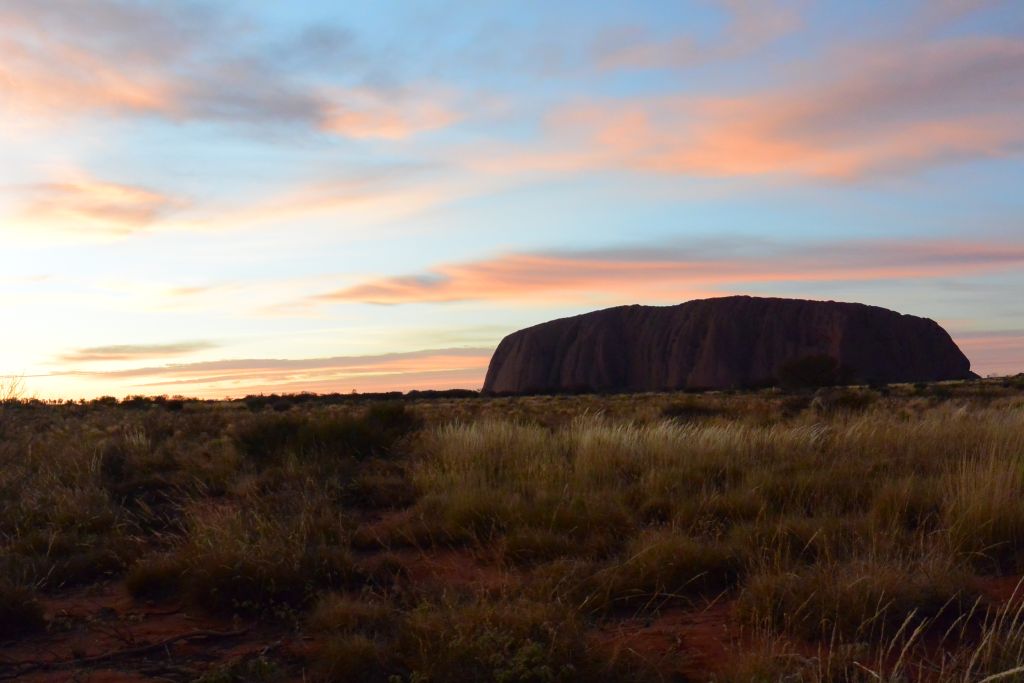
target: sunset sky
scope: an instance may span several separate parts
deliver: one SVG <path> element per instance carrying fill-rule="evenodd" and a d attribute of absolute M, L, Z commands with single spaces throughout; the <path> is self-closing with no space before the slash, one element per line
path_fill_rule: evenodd
<path fill-rule="evenodd" d="M 981 374 L 1024 372 L 1024 4 L 1017 0 L 588 2 L 134 2 L 127 0 L 1 0 L 0 7 L 0 375 L 24 377 L 26 392 L 43 398 L 175 394 L 220 397 L 272 391 L 334 391 L 480 387 L 490 353 L 504 334 L 546 320 L 622 303 L 666 304 L 735 293 L 865 302 L 935 319 L 947 328 Z"/>

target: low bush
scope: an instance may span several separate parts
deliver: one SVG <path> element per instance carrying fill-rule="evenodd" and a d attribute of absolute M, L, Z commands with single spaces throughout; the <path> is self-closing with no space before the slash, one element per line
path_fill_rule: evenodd
<path fill-rule="evenodd" d="M 695 398 L 688 399 L 671 403 L 664 407 L 661 412 L 662 417 L 680 422 L 687 422 L 698 421 L 716 417 L 726 413 L 720 408 L 712 406 Z"/>
<path fill-rule="evenodd" d="M 328 460 L 349 457 L 359 459 L 390 456 L 399 440 L 416 430 L 420 424 L 420 418 L 402 403 L 382 403 L 371 406 L 361 415 L 338 412 L 311 415 L 297 412 L 280 413 L 259 413 L 248 418 L 237 427 L 234 436 L 239 449 L 259 465 L 274 464 L 290 453 L 305 458 L 324 458 Z"/>
<path fill-rule="evenodd" d="M 590 583 L 593 587 L 592 605 L 612 607 L 621 606 L 663 605 L 667 603 L 689 600 L 697 596 L 712 596 L 735 586 L 742 568 L 740 560 L 730 547 L 722 544 L 705 543 L 670 532 L 653 532 L 640 537 L 629 547 L 624 560 L 594 575 Z"/>
<path fill-rule="evenodd" d="M 332 593 L 320 598 L 309 618 L 309 623 L 312 629 L 319 632 L 357 633 L 375 637 L 393 636 L 399 623 L 398 615 L 392 607 L 380 602 L 361 600 L 339 594 Z"/>
<path fill-rule="evenodd" d="M 922 475 L 883 482 L 876 492 L 869 514 L 880 533 L 888 533 L 932 531 L 938 528 L 942 520 L 947 494 L 943 489 L 942 482 L 933 477 Z"/>
<path fill-rule="evenodd" d="M 583 626 L 572 613 L 560 606 L 519 600 L 500 603 L 479 603 L 464 605 L 425 605 L 411 613 L 398 645 L 402 660 L 412 680 L 443 681 L 451 683 L 475 683 L 485 681 L 555 683 L 560 681 L 601 680 L 587 677 L 601 670 L 601 664 L 587 651 Z"/>
<path fill-rule="evenodd" d="M 205 673 L 197 679 L 194 683 L 283 683 L 290 680 L 287 670 L 280 664 L 264 656 L 257 656 L 244 658 L 217 667 Z"/>
<path fill-rule="evenodd" d="M 850 642 L 886 642 L 907 624 L 912 632 L 916 627 L 944 616 L 951 622 L 958 616 L 969 611 L 980 595 L 973 589 L 968 573 L 940 561 L 907 563 L 891 560 L 883 563 L 854 562 L 837 564 L 823 562 L 795 572 L 757 574 L 749 578 L 739 599 L 738 610 L 744 621 L 755 626 L 765 625 L 811 640 Z"/>
<path fill-rule="evenodd" d="M 1000 458 L 989 456 L 978 459 L 963 460 L 945 476 L 945 499 L 944 521 L 954 548 L 969 556 L 975 566 L 982 570 L 1000 572 L 1014 572 L 1024 568 L 1024 505 L 1020 504 L 1024 496 L 1024 460 L 1019 453 L 1017 458 Z"/>
<path fill-rule="evenodd" d="M 501 557 L 505 561 L 515 565 L 529 565 L 546 562 L 559 558 L 579 554 L 579 545 L 566 535 L 547 529 L 527 528 L 512 532 L 503 541 L 501 548 Z"/>
<path fill-rule="evenodd" d="M 182 582 L 186 569 L 181 558 L 173 554 L 156 554 L 142 558 L 130 567 L 125 578 L 126 586 L 132 595 L 139 598 L 152 599 L 166 598 L 176 594 L 181 590 Z"/>
<path fill-rule="evenodd" d="M 68 487 L 56 483 L 47 490 L 30 492 L 21 496 L 14 510 L 16 532 L 5 539 L 4 552 L 0 553 L 0 574 L 19 583 L 31 584 L 48 591 L 85 584 L 116 574 L 126 567 L 138 552 L 137 542 L 126 535 L 121 513 L 95 481 L 88 485 Z"/>
<path fill-rule="evenodd" d="M 724 537 L 736 526 L 756 519 L 762 515 L 765 504 L 759 493 L 755 490 L 744 488 L 733 488 L 718 492 L 710 492 L 704 495 L 683 500 L 673 505 L 674 514 L 666 520 L 671 522 L 674 527 L 691 536 L 713 540 Z"/>
<path fill-rule="evenodd" d="M 265 614 L 306 606 L 320 591 L 361 583 L 363 579 L 349 551 L 347 536 L 341 519 L 327 507 L 319 507 L 312 501 L 304 501 L 303 506 L 289 513 L 281 510 L 200 509 L 192 512 L 187 535 L 169 555 L 142 563 L 131 572 L 129 582 L 140 595 L 148 591 L 165 592 L 178 585 L 188 599 L 199 606 L 213 612 Z"/>
<path fill-rule="evenodd" d="M 391 680 L 390 675 L 394 670 L 388 660 L 388 651 L 379 643 L 363 635 L 356 633 L 342 633 L 329 636 L 323 644 L 316 658 L 314 669 L 315 680 L 343 683 L 351 682 L 368 683 L 386 683 Z"/>
<path fill-rule="evenodd" d="M 878 399 L 877 394 L 868 391 L 849 389 L 842 390 L 820 390 L 810 403 L 810 407 L 818 416 L 838 415 L 863 412 L 876 403 Z"/>
<path fill-rule="evenodd" d="M 779 407 L 781 417 L 788 419 L 798 416 L 810 407 L 813 399 L 810 395 L 802 394 L 794 394 L 783 398 L 780 402 Z"/>
<path fill-rule="evenodd" d="M 401 467 L 387 462 L 377 461 L 370 461 L 361 471 L 352 478 L 346 493 L 346 500 L 354 507 L 377 510 L 405 508 L 410 506 L 419 498 L 417 489 Z"/>
<path fill-rule="evenodd" d="M 587 646 L 584 624 L 569 610 L 557 604 L 518 599 L 494 602 L 485 600 L 426 602 L 401 615 L 337 596 L 322 603 L 313 614 L 313 623 L 328 635 L 313 664 L 318 680 L 343 681 L 444 681 L 448 683 L 553 683 L 583 680 L 639 680 L 618 677 L 610 660 Z"/>
<path fill-rule="evenodd" d="M 258 465 L 266 465 L 280 460 L 290 448 L 294 448 L 304 421 L 299 415 L 267 414 L 260 413 L 240 423 L 234 433 L 235 440 L 240 450 Z"/>
<path fill-rule="evenodd" d="M 736 525 L 729 534 L 729 540 L 733 547 L 741 549 L 747 564 L 760 567 L 769 567 L 781 571 L 796 570 L 803 566 L 844 560 L 854 556 L 864 549 L 871 530 L 867 520 L 859 517 L 842 518 L 836 517 L 805 517 L 800 514 L 780 517 L 759 519 Z"/>

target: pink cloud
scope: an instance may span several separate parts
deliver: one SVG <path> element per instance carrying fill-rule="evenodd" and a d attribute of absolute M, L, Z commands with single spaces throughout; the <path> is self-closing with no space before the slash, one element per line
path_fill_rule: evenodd
<path fill-rule="evenodd" d="M 97 235 L 128 235 L 153 224 L 188 205 L 184 200 L 147 188 L 117 183 L 93 177 L 80 171 L 72 171 L 51 182 L 41 183 L 28 187 L 21 206 L 14 216 L 14 221 L 25 224 L 33 230 L 45 230 L 61 232 L 79 232 Z"/>
<path fill-rule="evenodd" d="M 912 170 L 954 160 L 1014 154 L 1024 147 L 1024 41 L 1007 38 L 965 38 L 901 46 L 860 47 L 857 51 L 838 51 L 809 70 L 794 70 L 792 83 L 737 95 L 671 96 L 587 102 L 562 107 L 549 114 L 546 150 L 514 154 L 502 168 L 507 171 L 607 168 L 708 176 L 734 176 L 776 174 L 837 179 L 859 178 L 873 173 Z"/>
<path fill-rule="evenodd" d="M 267 46 L 263 52 L 249 48 L 239 38 L 253 29 L 244 19 L 210 8 L 157 3 L 142 5 L 114 0 L 98 0 L 87 7 L 76 3 L 49 4 L 25 0 L 12 0 L 0 6 L 0 77 L 0 112 L 16 120 L 43 123 L 90 115 L 151 116 L 177 122 L 198 120 L 255 126 L 274 124 L 297 125 L 344 137 L 396 139 L 447 126 L 459 119 L 451 92 L 422 86 L 382 89 L 323 83 L 282 68 L 283 57 Z M 304 40 L 286 51 L 291 53 L 306 47 Z M 358 74 L 345 74 L 347 81 L 358 81 Z"/>
<path fill-rule="evenodd" d="M 161 344 L 120 344 L 76 349 L 60 355 L 60 360 L 68 363 L 121 361 L 184 355 L 215 348 L 219 345 L 209 341 L 190 341 Z"/>
<path fill-rule="evenodd" d="M 319 303 L 346 301 L 380 304 L 437 303 L 476 300 L 534 302 L 566 301 L 575 303 L 591 300 L 676 301 L 755 283 L 934 278 L 1005 270 L 1024 265 L 1024 244 L 992 244 L 943 241 L 903 242 L 844 242 L 816 247 L 785 248 L 773 247 L 754 254 L 739 252 L 732 254 L 673 248 L 567 253 L 512 254 L 468 263 L 442 265 L 422 274 L 377 279 L 314 297 Z"/>
<path fill-rule="evenodd" d="M 461 115 L 451 103 L 452 95 L 439 89 L 428 91 L 421 90 L 416 93 L 406 93 L 397 99 L 394 95 L 384 96 L 364 90 L 353 89 L 339 94 L 323 114 L 320 124 L 322 130 L 354 138 L 376 138 L 388 140 L 401 140 L 417 134 L 450 126 L 460 119 Z"/>
<path fill-rule="evenodd" d="M 798 29 L 802 23 L 799 3 L 763 3 L 740 0 L 719 0 L 719 4 L 727 15 L 726 25 L 721 34 L 703 43 L 687 35 L 659 37 L 643 26 L 619 26 L 610 28 L 598 35 L 592 47 L 592 57 L 600 70 L 673 69 L 720 60 L 727 60 L 750 54 L 774 42 Z"/>

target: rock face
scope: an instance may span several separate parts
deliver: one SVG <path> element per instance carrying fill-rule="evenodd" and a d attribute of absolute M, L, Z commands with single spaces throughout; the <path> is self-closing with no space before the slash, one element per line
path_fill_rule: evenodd
<path fill-rule="evenodd" d="M 690 301 L 676 306 L 622 306 L 552 321 L 514 332 L 503 339 L 491 359 L 483 390 L 492 394 L 512 394 L 593 391 L 604 392 L 634 392 L 702 388 L 717 389 L 747 387 L 772 383 L 781 365 L 811 355 L 829 355 L 850 372 L 852 380 L 864 382 L 934 381 L 974 377 L 968 360 L 941 326 L 931 320 L 862 304 L 740 296 Z"/>

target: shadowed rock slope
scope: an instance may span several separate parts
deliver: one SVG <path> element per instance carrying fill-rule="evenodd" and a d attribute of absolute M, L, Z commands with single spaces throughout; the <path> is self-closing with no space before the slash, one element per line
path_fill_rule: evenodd
<path fill-rule="evenodd" d="M 512 333 L 502 340 L 491 359 L 483 391 L 494 394 L 513 394 L 584 391 L 654 391 L 693 388 L 735 388 L 761 385 L 773 382 L 781 365 L 811 355 L 829 355 L 850 372 L 852 380 L 864 382 L 930 381 L 972 378 L 969 361 L 942 327 L 930 319 L 901 314 L 884 308 L 853 303 L 737 296 L 692 301 L 667 307 L 633 305 L 617 307 L 548 322 Z"/>

